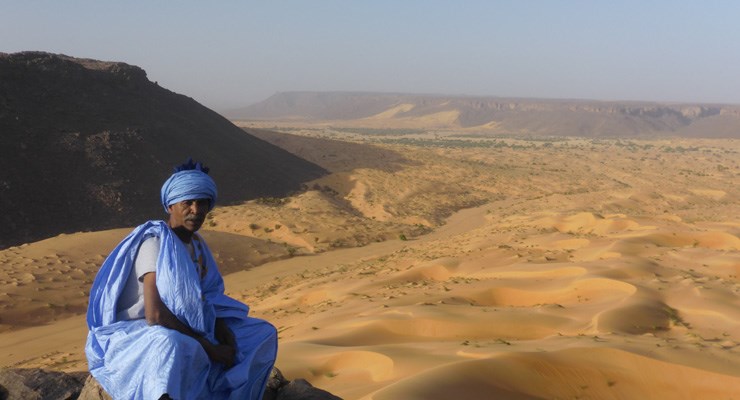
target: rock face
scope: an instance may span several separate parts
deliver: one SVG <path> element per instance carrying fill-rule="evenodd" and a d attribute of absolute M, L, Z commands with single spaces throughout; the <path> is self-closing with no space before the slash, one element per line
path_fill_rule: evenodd
<path fill-rule="evenodd" d="M 383 129 L 389 127 L 411 129 L 468 129 L 468 133 L 520 135 L 542 135 L 599 137 L 609 136 L 624 137 L 657 136 L 716 137 L 740 137 L 740 106 L 708 104 L 666 104 L 643 102 L 614 102 L 579 100 L 555 100 L 461 96 L 399 94 L 389 93 L 312 92 L 286 92 L 277 94 L 259 103 L 226 113 L 231 119 L 283 119 L 311 121 L 331 121 L 334 126 Z"/>
<path fill-rule="evenodd" d="M 118 62 L 105 62 L 37 52 L 0 53 L 0 196 L 1 215 L 0 248 L 48 237 L 56 234 L 136 225 L 146 219 L 162 217 L 163 212 L 159 202 L 159 189 L 174 167 L 191 157 L 206 164 L 219 187 L 219 204 L 228 204 L 265 196 L 280 196 L 299 189 L 302 183 L 325 174 L 323 169 L 246 133 L 221 116 L 185 96 L 171 92 L 148 80 L 145 71 L 138 67 Z"/>
<path fill-rule="evenodd" d="M 34 400 L 112 400 L 94 378 L 86 372 L 67 373 L 37 369 L 5 369 L 0 371 L 0 400 L 13 399 Z M 304 379 L 297 379 L 293 381 L 286 380 L 278 369 L 274 368 L 267 385 L 263 400 L 342 400 L 340 398 L 320 389 L 314 387 Z"/>

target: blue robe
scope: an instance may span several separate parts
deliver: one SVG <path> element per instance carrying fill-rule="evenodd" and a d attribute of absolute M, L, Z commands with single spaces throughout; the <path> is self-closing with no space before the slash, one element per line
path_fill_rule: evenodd
<path fill-rule="evenodd" d="M 249 307 L 225 295 L 223 281 L 211 253 L 202 238 L 198 238 L 203 245 L 206 269 L 201 277 L 185 246 L 164 221 L 149 221 L 135 229 L 115 248 L 104 262 L 93 283 L 87 315 L 89 331 L 85 350 L 91 373 L 114 399 L 157 399 L 166 392 L 172 399 L 261 399 L 268 378 L 277 355 L 277 336 L 275 328 L 265 321 L 248 317 Z M 153 236 L 160 237 L 160 248 L 156 269 L 156 284 L 162 301 L 174 315 L 193 330 L 215 343 L 215 318 L 223 318 L 234 334 L 237 344 L 235 365 L 229 369 L 218 363 L 211 362 L 202 347 L 195 339 L 176 331 L 157 325 L 149 326 L 145 320 L 116 320 L 117 302 L 124 288 L 138 249 L 144 239 Z"/>

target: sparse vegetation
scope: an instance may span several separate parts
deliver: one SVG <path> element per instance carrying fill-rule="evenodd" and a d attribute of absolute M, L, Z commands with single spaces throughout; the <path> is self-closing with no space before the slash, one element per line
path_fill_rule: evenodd
<path fill-rule="evenodd" d="M 363 135 L 374 136 L 401 136 L 408 135 L 425 133 L 426 131 L 422 129 L 393 129 L 391 128 L 387 129 L 365 128 L 330 128 L 343 133 L 351 133 Z"/>
<path fill-rule="evenodd" d="M 690 329 L 690 325 L 686 322 L 682 318 L 677 310 L 669 306 L 665 306 L 664 311 L 667 313 L 670 320 L 673 325 L 678 326 L 682 326 Z"/>
<path fill-rule="evenodd" d="M 287 203 L 288 199 L 284 198 L 272 197 L 260 197 L 255 200 L 257 204 L 276 207 L 281 206 Z"/>

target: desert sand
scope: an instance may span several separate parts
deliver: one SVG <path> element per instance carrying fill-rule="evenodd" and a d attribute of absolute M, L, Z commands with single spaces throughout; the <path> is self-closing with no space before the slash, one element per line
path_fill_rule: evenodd
<path fill-rule="evenodd" d="M 291 130 L 292 135 L 260 131 L 251 132 L 333 172 L 308 184 L 306 190 L 284 199 L 260 199 L 213 210 L 202 232 L 220 261 L 228 293 L 250 305 L 252 315 L 272 321 L 280 333 L 278 365 L 288 379 L 307 378 L 312 384 L 347 399 L 638 399 L 740 399 L 740 141 L 732 139 L 631 140 L 472 138 L 434 134 L 408 136 L 340 136 L 328 129 Z M 89 286 L 104 257 L 128 229 L 65 235 L 0 251 L 0 367 L 41 367 L 65 371 L 86 370 L 83 348 L 86 334 L 84 314 Z"/>

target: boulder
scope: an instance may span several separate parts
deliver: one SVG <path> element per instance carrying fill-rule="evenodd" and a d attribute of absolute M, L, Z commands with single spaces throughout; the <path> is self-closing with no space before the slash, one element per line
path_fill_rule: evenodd
<path fill-rule="evenodd" d="M 286 380 L 278 368 L 274 368 L 267 383 L 265 392 L 262 400 L 342 400 L 342 399 L 324 390 L 313 387 L 310 383 L 303 379 L 298 379 L 291 381 Z"/>
<path fill-rule="evenodd" d="M 35 368 L 33 369 L 6 369 L 0 370 L 0 400 L 10 399 L 41 400 L 73 400 L 78 398 L 88 372 L 82 372 L 66 373 Z"/>
<path fill-rule="evenodd" d="M 279 389 L 276 400 L 342 400 L 341 398 L 321 389 L 312 386 L 310 383 L 303 379 L 295 379 Z"/>

